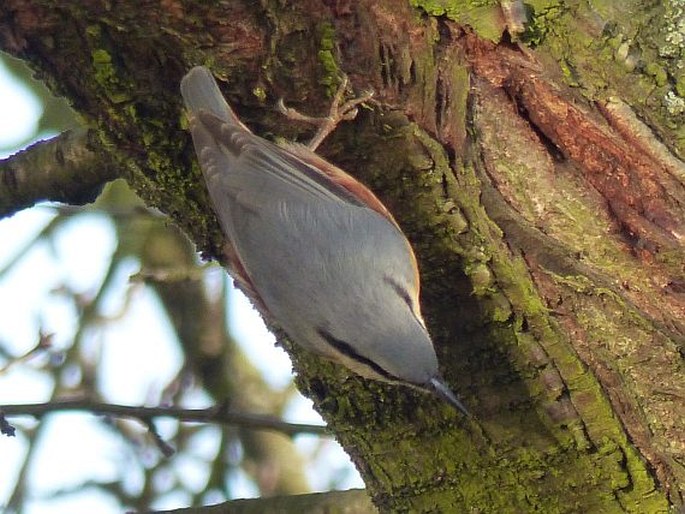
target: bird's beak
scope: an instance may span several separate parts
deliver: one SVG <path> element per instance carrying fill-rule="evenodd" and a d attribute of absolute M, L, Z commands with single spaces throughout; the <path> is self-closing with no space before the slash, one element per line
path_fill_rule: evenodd
<path fill-rule="evenodd" d="M 443 379 L 439 377 L 434 377 L 426 384 L 426 388 L 430 391 L 434 393 L 468 417 L 472 417 L 470 413 L 452 391 L 445 383 Z"/>

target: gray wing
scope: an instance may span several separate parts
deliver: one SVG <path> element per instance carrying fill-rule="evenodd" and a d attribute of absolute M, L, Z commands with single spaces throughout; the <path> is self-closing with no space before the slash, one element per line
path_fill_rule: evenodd
<path fill-rule="evenodd" d="M 212 74 L 206 67 L 194 67 L 181 81 L 181 92 L 191 117 L 191 132 L 200 163 L 211 191 L 212 187 L 220 187 L 229 192 L 242 193 L 242 199 L 248 208 L 250 203 L 261 205 L 265 195 L 292 194 L 310 195 L 330 201 L 342 201 L 365 207 L 357 198 L 344 188 L 287 151 L 251 133 L 240 121 L 224 99 Z"/>
<path fill-rule="evenodd" d="M 333 202 L 345 202 L 366 208 L 356 197 L 321 173 L 280 147 L 248 132 L 240 126 L 224 121 L 202 109 L 191 123 L 191 129 L 200 164 L 205 173 L 209 187 L 222 187 L 226 193 L 233 194 L 248 207 L 252 204 L 260 207 L 267 198 L 290 196 L 301 201 L 319 200 Z"/>

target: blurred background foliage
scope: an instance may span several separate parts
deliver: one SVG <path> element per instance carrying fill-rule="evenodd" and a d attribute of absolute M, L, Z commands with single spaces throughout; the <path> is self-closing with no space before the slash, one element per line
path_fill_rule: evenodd
<path fill-rule="evenodd" d="M 47 402 L 59 398 L 82 398 L 97 402 L 196 408 L 225 404 L 235 411 L 271 414 L 302 422 L 322 422 L 293 386 L 287 356 L 273 347 L 273 340 L 219 266 L 202 262 L 188 239 L 162 215 L 147 208 L 120 179 L 108 185 L 94 204 L 78 207 L 45 203 L 0 222 L 0 302 L 3 313 L 0 325 L 0 404 Z M 154 428 L 176 451 L 167 459 L 145 423 L 83 413 L 54 413 L 38 421 L 26 416 L 7 419 L 17 430 L 16 438 L 0 437 L 0 505 L 7 512 L 115 512 L 203 505 L 241 496 L 266 496 L 364 485 L 333 438 L 301 435 L 293 438 L 277 433 L 234 426 L 181 423 L 167 418 L 159 421 Z M 33 135 L 19 143 L 19 148 L 78 124 L 78 118 L 63 100 L 51 95 L 20 61 L 3 57 L 0 64 L 43 104 Z M 4 156 L 13 150 L 0 148 Z"/>

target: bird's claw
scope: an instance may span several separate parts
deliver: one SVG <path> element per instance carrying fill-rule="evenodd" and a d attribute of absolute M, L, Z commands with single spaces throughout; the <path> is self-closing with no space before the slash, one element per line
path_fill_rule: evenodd
<path fill-rule="evenodd" d="M 338 124 L 342 121 L 349 121 L 354 119 L 358 113 L 358 106 L 372 99 L 374 94 L 373 91 L 365 91 L 358 97 L 342 102 L 349 83 L 348 76 L 343 75 L 341 83 L 334 96 L 328 115 L 324 117 L 314 117 L 303 114 L 293 108 L 287 107 L 281 97 L 277 103 L 277 109 L 285 116 L 290 119 L 307 123 L 318 127 L 317 132 L 307 145 L 313 152 L 329 134 L 334 131 Z"/>

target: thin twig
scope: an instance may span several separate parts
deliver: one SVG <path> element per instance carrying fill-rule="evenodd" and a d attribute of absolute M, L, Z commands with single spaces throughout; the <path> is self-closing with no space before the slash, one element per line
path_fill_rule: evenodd
<path fill-rule="evenodd" d="M 150 433 L 155 443 L 163 455 L 168 458 L 175 454 L 175 449 L 163 439 L 157 428 L 155 423 L 153 419 L 146 419 L 144 422 L 147 426 Z"/>
<path fill-rule="evenodd" d="M 49 350 L 52 345 L 52 341 L 55 335 L 51 333 L 45 333 L 42 328 L 39 328 L 38 341 L 36 345 L 28 351 L 22 355 L 11 359 L 8 363 L 0 368 L 0 375 L 8 372 L 13 367 L 26 362 L 45 351 Z"/>
<path fill-rule="evenodd" d="M 149 426 L 154 419 L 163 417 L 176 419 L 183 422 L 212 423 L 228 425 L 236 425 L 257 430 L 272 430 L 291 436 L 304 433 L 320 435 L 328 435 L 327 427 L 321 425 L 289 423 L 273 416 L 245 413 L 231 412 L 222 406 L 203 409 L 187 409 L 175 407 L 152 407 L 130 406 L 95 402 L 79 399 L 63 399 L 45 403 L 33 404 L 0 405 L 0 425 L 6 422 L 5 417 L 28 416 L 39 418 L 48 413 L 70 411 L 82 411 L 100 415 L 106 415 L 122 418 L 137 419 Z"/>

